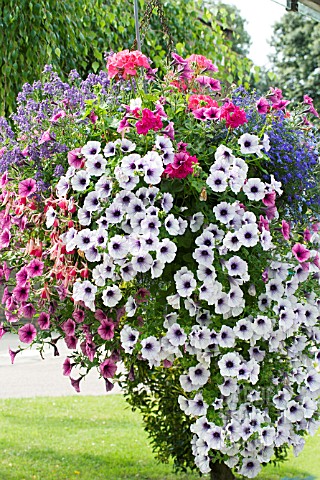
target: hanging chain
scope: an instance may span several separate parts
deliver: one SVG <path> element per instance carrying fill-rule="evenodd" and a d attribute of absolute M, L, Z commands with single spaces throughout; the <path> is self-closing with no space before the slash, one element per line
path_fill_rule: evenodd
<path fill-rule="evenodd" d="M 145 9 L 143 17 L 140 23 L 140 28 L 144 33 L 141 34 L 141 41 L 143 41 L 150 23 L 150 20 L 154 9 L 157 8 L 159 19 L 162 26 L 162 33 L 167 36 L 168 41 L 167 46 L 168 52 L 168 56 L 172 52 L 174 45 L 173 39 L 171 35 L 165 15 L 163 6 L 161 0 L 148 0 Z M 134 42 L 131 50 L 135 50 L 137 47 L 137 38 Z"/>

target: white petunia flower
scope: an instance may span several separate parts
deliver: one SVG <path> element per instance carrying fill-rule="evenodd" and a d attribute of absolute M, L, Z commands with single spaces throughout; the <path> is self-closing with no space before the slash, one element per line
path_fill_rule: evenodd
<path fill-rule="evenodd" d="M 117 285 L 112 285 L 114 286 L 109 286 L 104 289 L 102 296 L 102 298 L 103 302 L 106 307 L 113 307 L 118 304 L 122 297 L 122 293 Z"/>
<path fill-rule="evenodd" d="M 47 211 L 46 214 L 46 226 L 47 228 L 51 228 L 53 225 L 56 219 L 56 213 L 52 206 L 50 206 Z"/>
<path fill-rule="evenodd" d="M 83 208 L 79 208 L 77 213 L 80 225 L 85 226 L 87 226 L 91 224 L 91 212 L 88 210 Z"/>
<path fill-rule="evenodd" d="M 224 192 L 228 186 L 227 179 L 228 181 L 228 175 L 221 171 L 217 170 L 216 170 L 209 175 L 206 181 L 207 185 L 210 187 L 213 192 Z"/>
<path fill-rule="evenodd" d="M 235 211 L 235 207 L 232 205 L 226 202 L 222 202 L 213 208 L 213 212 L 215 215 L 217 220 L 225 224 L 229 223 L 234 217 L 236 212 Z"/>
<path fill-rule="evenodd" d="M 97 211 L 100 209 L 100 205 L 98 193 L 94 191 L 89 193 L 88 194 L 85 198 L 83 206 L 84 210 L 86 210 L 90 212 Z"/>
<path fill-rule="evenodd" d="M 79 170 L 71 180 L 71 185 L 74 191 L 85 191 L 88 186 L 90 182 L 90 178 L 89 174 L 85 171 L 83 170 Z"/>
<path fill-rule="evenodd" d="M 165 264 L 166 263 L 172 263 L 175 258 L 177 250 L 177 246 L 171 241 L 169 239 L 165 238 L 159 243 L 157 251 L 157 260 L 158 260 Z"/>
<path fill-rule="evenodd" d="M 244 184 L 243 189 L 243 191 L 249 200 L 256 201 L 262 200 L 265 196 L 266 192 L 265 184 L 258 178 L 251 178 Z"/>
<path fill-rule="evenodd" d="M 95 190 L 98 194 L 100 199 L 101 198 L 105 198 L 109 197 L 112 191 L 112 182 L 108 177 L 104 175 L 105 176 L 101 176 L 97 183 L 95 185 Z"/>
<path fill-rule="evenodd" d="M 224 377 L 237 377 L 239 368 L 241 364 L 241 362 L 239 354 L 235 352 L 231 352 L 222 356 L 218 363 L 221 375 Z"/>
<path fill-rule="evenodd" d="M 131 354 L 137 341 L 139 336 L 139 332 L 136 330 L 132 329 L 129 325 L 125 325 L 122 330 L 121 329 L 120 336 L 121 344 L 124 349 L 125 352 Z"/>
<path fill-rule="evenodd" d="M 99 153 L 101 149 L 101 143 L 97 141 L 89 141 L 82 147 L 81 152 L 86 158 L 93 156 Z"/>
<path fill-rule="evenodd" d="M 107 163 L 104 157 L 100 154 L 96 154 L 96 155 L 88 157 L 86 161 L 86 168 L 89 174 L 93 176 L 98 176 L 100 177 L 105 172 Z"/>
<path fill-rule="evenodd" d="M 254 135 L 246 133 L 242 135 L 241 135 L 239 139 L 238 138 L 238 143 L 240 146 L 240 150 L 242 154 L 258 154 L 260 157 L 260 152 L 263 147 L 259 145 L 259 138 L 255 135 Z"/>
<path fill-rule="evenodd" d="M 197 213 L 193 215 L 190 221 L 190 228 L 192 232 L 194 232 L 198 231 L 201 227 L 203 223 L 204 219 L 204 215 L 200 212 L 197 212 Z"/>

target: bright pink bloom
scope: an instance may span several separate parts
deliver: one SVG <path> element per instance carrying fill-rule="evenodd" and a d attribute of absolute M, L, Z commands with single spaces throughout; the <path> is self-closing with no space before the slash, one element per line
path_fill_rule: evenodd
<path fill-rule="evenodd" d="M 64 332 L 65 332 L 67 336 L 73 336 L 75 332 L 76 324 L 73 320 L 69 318 L 68 320 L 63 323 L 62 328 Z"/>
<path fill-rule="evenodd" d="M 39 328 L 42 330 L 46 330 L 50 328 L 50 316 L 49 314 L 45 312 L 41 312 L 38 319 Z"/>
<path fill-rule="evenodd" d="M 263 97 L 262 97 L 257 101 L 256 106 L 257 110 L 259 114 L 266 114 L 270 111 L 270 107 L 269 103 L 267 99 Z"/>
<path fill-rule="evenodd" d="M 206 113 L 207 108 L 203 107 L 200 107 L 200 108 L 193 110 L 192 113 L 195 118 L 200 120 L 204 121 L 208 120 L 207 119 L 205 112 Z"/>
<path fill-rule="evenodd" d="M 40 145 L 44 143 L 46 143 L 52 140 L 54 140 L 54 137 L 50 135 L 50 131 L 49 129 L 43 133 L 40 140 L 39 140 L 38 144 Z"/>
<path fill-rule="evenodd" d="M 72 316 L 77 323 L 82 323 L 84 320 L 85 316 L 85 312 L 83 310 L 77 309 L 72 314 Z"/>
<path fill-rule="evenodd" d="M 142 117 L 136 124 L 137 133 L 139 134 L 146 135 L 150 129 L 151 130 L 157 131 L 160 130 L 163 126 L 163 124 L 160 116 L 155 114 L 151 111 L 148 109 L 143 109 L 142 112 Z"/>
<path fill-rule="evenodd" d="M 35 278 L 33 277 L 41 276 L 43 272 L 44 267 L 44 263 L 38 259 L 33 259 L 26 268 L 27 271 L 30 278 Z"/>
<path fill-rule="evenodd" d="M 193 168 L 194 164 L 198 163 L 198 159 L 196 157 L 192 156 L 187 152 L 181 152 L 175 154 L 173 163 L 169 164 L 166 168 L 164 172 L 170 178 L 177 178 L 181 179 L 193 173 Z"/>
<path fill-rule="evenodd" d="M 135 51 L 124 50 L 114 54 L 108 58 L 107 67 L 109 79 L 111 79 L 117 76 L 126 79 L 131 76 L 137 76 L 137 68 L 142 67 L 149 69 L 151 68 L 148 62 L 147 57 L 137 50 Z"/>
<path fill-rule="evenodd" d="M 264 283 L 267 283 L 269 278 L 268 268 L 267 270 L 266 268 L 262 274 L 262 279 Z"/>
<path fill-rule="evenodd" d="M 84 158 L 81 153 L 81 148 L 76 148 L 68 152 L 68 161 L 69 165 L 74 167 L 74 168 L 78 169 L 82 167 L 84 163 Z"/>
<path fill-rule="evenodd" d="M 18 332 L 19 338 L 21 342 L 29 344 L 33 341 L 37 334 L 37 331 L 33 324 L 29 323 L 19 329 Z"/>
<path fill-rule="evenodd" d="M 318 268 L 319 270 L 320 268 L 320 258 L 318 253 L 317 253 L 313 260 L 313 262 Z"/>
<path fill-rule="evenodd" d="M 310 251 L 303 245 L 299 243 L 298 243 L 293 246 L 292 251 L 296 258 L 299 262 L 304 262 L 308 260 L 310 256 Z"/>
<path fill-rule="evenodd" d="M 268 219 L 264 218 L 261 214 L 260 216 L 258 226 L 260 232 L 262 232 L 262 229 L 264 229 L 268 231 L 270 230 L 269 225 Z"/>
<path fill-rule="evenodd" d="M 63 374 L 64 376 L 68 376 L 72 373 L 71 372 L 73 365 L 71 363 L 69 358 L 67 357 L 64 362 L 63 365 Z"/>
<path fill-rule="evenodd" d="M 221 119 L 225 119 L 226 123 L 227 128 L 236 128 L 241 125 L 248 122 L 247 121 L 245 111 L 236 106 L 231 102 L 227 102 L 221 107 L 220 112 L 220 117 Z"/>
<path fill-rule="evenodd" d="M 89 115 L 88 117 L 93 124 L 95 124 L 96 123 L 98 119 L 98 114 L 97 116 L 93 110 L 92 110 Z"/>
<path fill-rule="evenodd" d="M 27 269 L 25 268 L 27 267 L 22 267 L 16 275 L 16 280 L 19 285 L 24 286 L 25 286 L 28 279 L 29 278 Z"/>
<path fill-rule="evenodd" d="M 21 302 L 26 302 L 28 299 L 30 288 L 30 283 L 28 282 L 26 282 L 26 284 L 22 286 L 23 285 L 17 285 L 13 290 L 13 295 L 16 301 Z"/>
<path fill-rule="evenodd" d="M 313 103 L 313 99 L 307 95 L 304 95 L 304 103 L 308 105 L 309 105 L 309 111 L 315 115 L 317 117 L 319 117 L 319 113 L 317 111 L 314 107 Z"/>
<path fill-rule="evenodd" d="M 312 237 L 312 235 L 310 231 L 308 230 L 310 229 L 305 229 L 304 232 L 304 239 L 306 242 L 310 242 L 310 241 Z"/>
<path fill-rule="evenodd" d="M 270 220 L 274 219 L 277 215 L 277 210 L 276 206 L 268 206 L 265 211 L 266 217 Z"/>
<path fill-rule="evenodd" d="M 9 230 L 7 229 L 5 229 L 1 232 L 0 237 L 0 250 L 9 246 L 11 238 L 11 234 Z"/>
<path fill-rule="evenodd" d="M 202 55 L 194 54 L 192 54 L 186 59 L 188 63 L 194 63 L 196 64 L 198 68 L 216 72 L 218 71 L 218 68 L 213 64 L 211 60 Z"/>
<path fill-rule="evenodd" d="M 312 224 L 312 227 L 311 227 L 314 232 L 318 232 L 319 231 L 320 223 L 317 222 L 317 223 Z"/>
<path fill-rule="evenodd" d="M 85 342 L 85 353 L 88 357 L 88 359 L 92 362 L 94 358 L 96 351 L 96 346 L 92 341 L 89 341 Z"/>
<path fill-rule="evenodd" d="M 3 188 L 8 182 L 8 175 L 6 171 L 1 177 L 0 180 L 0 187 Z"/>
<path fill-rule="evenodd" d="M 6 261 L 3 262 L 3 267 L 2 267 L 6 281 L 8 281 L 10 277 L 11 271 L 11 270 L 7 265 Z"/>
<path fill-rule="evenodd" d="M 13 363 L 14 365 L 14 361 L 16 356 L 20 351 L 21 350 L 14 351 L 9 348 L 9 353 L 12 365 Z"/>
<path fill-rule="evenodd" d="M 63 118 L 66 116 L 66 112 L 63 110 L 58 111 L 55 115 L 53 115 L 49 121 L 52 122 L 56 122 L 58 119 Z"/>
<path fill-rule="evenodd" d="M 0 339 L 3 337 L 6 332 L 5 327 L 4 329 L 4 325 L 1 321 L 0 326 Z"/>
<path fill-rule="evenodd" d="M 169 122 L 169 123 L 162 132 L 172 140 L 174 140 L 174 134 L 175 136 L 174 127 L 174 122 Z"/>
<path fill-rule="evenodd" d="M 285 110 L 285 109 L 290 102 L 291 101 L 285 100 L 283 99 L 278 102 L 273 104 L 272 107 L 273 110 Z"/>
<path fill-rule="evenodd" d="M 101 322 L 105 320 L 108 320 L 107 316 L 101 309 L 97 309 L 94 315 L 95 319 L 99 320 Z"/>
<path fill-rule="evenodd" d="M 109 358 L 102 363 L 100 365 L 100 369 L 101 375 L 105 378 L 113 378 L 115 374 L 117 369 L 117 365 Z"/>
<path fill-rule="evenodd" d="M 64 338 L 66 344 L 69 349 L 75 349 L 77 345 L 78 341 L 78 339 L 74 336 L 66 336 L 65 339 Z"/>
<path fill-rule="evenodd" d="M 191 110 L 195 110 L 201 107 L 207 107 L 205 108 L 214 107 L 218 107 L 218 103 L 211 97 L 212 96 L 206 95 L 195 94 L 190 96 L 188 100 L 188 108 Z"/>
<path fill-rule="evenodd" d="M 28 179 L 21 181 L 18 188 L 19 196 L 25 198 L 31 195 L 36 192 L 37 188 L 36 182 L 34 179 L 28 178 Z"/>
<path fill-rule="evenodd" d="M 77 393 L 80 393 L 80 382 L 82 379 L 82 377 L 78 378 L 79 379 L 74 379 L 70 377 L 69 376 L 71 383 L 71 384 Z"/>
<path fill-rule="evenodd" d="M 29 154 L 28 146 L 26 146 L 21 152 L 21 154 L 25 157 L 27 157 Z"/>
<path fill-rule="evenodd" d="M 206 119 L 213 120 L 218 120 L 220 117 L 220 108 L 216 107 L 208 107 L 210 108 L 205 108 L 205 110 L 204 114 L 206 118 Z"/>
<path fill-rule="evenodd" d="M 195 80 L 202 86 L 207 87 L 214 91 L 220 91 L 221 89 L 221 85 L 219 81 L 219 80 L 213 78 L 205 75 L 197 76 Z"/>
<path fill-rule="evenodd" d="M 264 203 L 264 205 L 271 207 L 275 205 L 276 193 L 274 190 L 273 192 L 267 193 L 263 199 L 262 198 L 262 202 Z"/>
<path fill-rule="evenodd" d="M 2 147 L 0 150 L 0 159 L 2 157 L 6 150 L 6 147 Z"/>
<path fill-rule="evenodd" d="M 21 309 L 23 317 L 27 318 L 28 319 L 32 319 L 34 316 L 36 312 L 35 308 L 34 307 L 31 303 L 27 303 L 29 304 L 24 305 Z"/>
<path fill-rule="evenodd" d="M 270 89 L 270 93 L 267 95 L 269 100 L 273 103 L 275 103 L 279 102 L 282 98 L 282 90 L 278 88 L 275 88 L 271 87 Z"/>
<path fill-rule="evenodd" d="M 285 240 L 289 240 L 290 236 L 290 227 L 289 223 L 288 223 L 284 220 L 282 220 L 282 225 L 281 230 L 282 234 L 285 239 Z"/>
<path fill-rule="evenodd" d="M 108 320 L 103 320 L 102 319 L 101 324 L 98 328 L 97 331 L 101 338 L 105 340 L 111 340 L 114 336 L 114 328 L 115 326 L 113 322 Z"/>

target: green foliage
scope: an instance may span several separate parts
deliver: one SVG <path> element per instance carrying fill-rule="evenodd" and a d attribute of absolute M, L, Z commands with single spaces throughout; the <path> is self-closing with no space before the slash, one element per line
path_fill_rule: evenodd
<path fill-rule="evenodd" d="M 53 0 L 22 0 L 18 2 L 11 0 L 4 0 L 0 12 L 0 28 L 7 33 L 0 36 L 0 114 L 11 113 L 14 109 L 16 96 L 24 82 L 31 83 L 39 78 L 45 64 L 52 64 L 59 75 L 65 77 L 71 69 L 77 69 L 81 76 L 104 67 L 103 51 L 116 51 L 133 47 L 135 35 L 132 0 L 79 0 L 75 2 L 57 2 Z M 224 65 L 224 72 L 220 74 L 220 78 L 231 83 L 248 83 L 250 76 L 251 62 L 239 56 L 232 41 L 226 39 L 224 31 L 214 15 L 208 10 L 200 7 L 198 0 L 163 0 L 163 7 L 166 20 L 173 39 L 173 43 L 178 53 L 185 56 L 192 53 L 204 54 L 219 65 Z M 168 39 L 164 32 L 155 8 L 149 20 L 149 26 L 143 33 L 143 52 L 153 59 L 156 67 L 160 66 L 161 62 L 168 52 Z M 147 2 L 140 0 L 140 17 L 142 20 Z"/>
<path fill-rule="evenodd" d="M 277 84 L 281 86 L 285 96 L 296 101 L 301 101 L 305 93 L 312 97 L 316 108 L 320 108 L 320 24 L 314 20 L 308 18 L 294 13 L 287 13 L 275 26 L 271 44 L 274 48 L 275 52 L 271 59 L 273 64 L 274 70 L 277 75 Z"/>

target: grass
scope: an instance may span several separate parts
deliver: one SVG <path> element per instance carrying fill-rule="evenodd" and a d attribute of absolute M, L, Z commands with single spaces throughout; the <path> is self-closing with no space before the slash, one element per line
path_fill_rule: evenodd
<path fill-rule="evenodd" d="M 0 447 L 1 451 L 0 468 L 0 480 L 145 480 L 195 480 L 200 478 L 196 474 L 180 475 L 173 475 L 171 465 L 162 465 L 155 461 L 145 433 L 142 427 L 140 416 L 131 412 L 120 395 L 113 395 L 104 397 L 74 397 L 0 400 Z M 320 480 L 320 459 L 318 453 L 320 445 L 319 434 L 308 440 L 305 450 L 297 459 L 292 458 L 284 465 L 278 468 L 267 467 L 257 479 L 262 480 L 299 479 Z"/>

